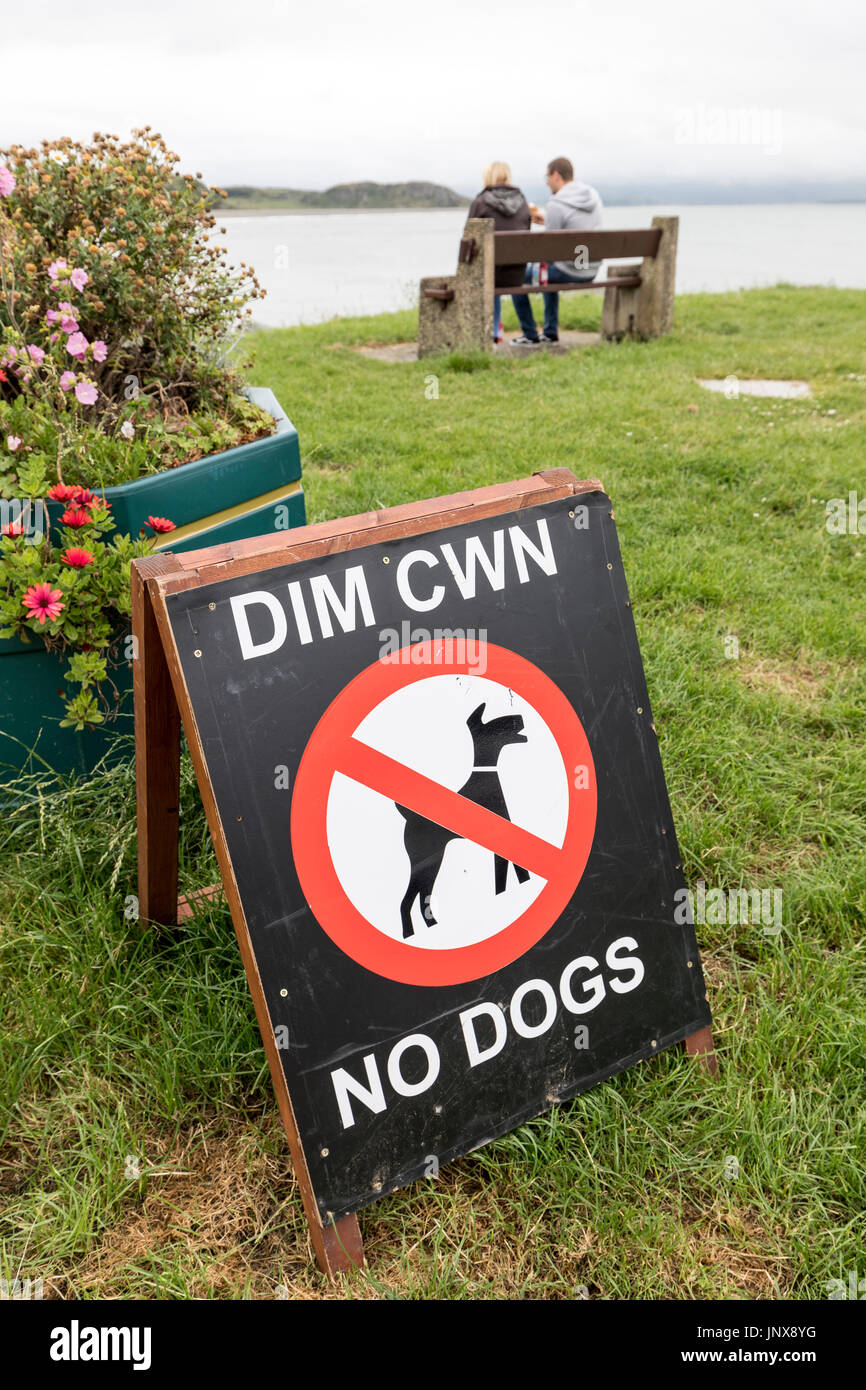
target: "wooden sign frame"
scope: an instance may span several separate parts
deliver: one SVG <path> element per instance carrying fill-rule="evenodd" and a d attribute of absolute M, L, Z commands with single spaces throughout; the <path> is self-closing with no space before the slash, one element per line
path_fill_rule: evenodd
<path fill-rule="evenodd" d="M 182 670 L 176 656 L 165 601 L 167 595 L 223 580 L 439 529 L 585 493 L 604 491 L 598 479 L 578 481 L 568 469 L 551 469 L 525 479 L 180 554 L 161 553 L 133 562 L 131 571 L 137 799 L 139 912 L 142 920 L 171 927 L 193 913 L 196 899 L 226 894 L 261 1033 L 318 1264 L 328 1276 L 365 1264 L 358 1218 L 354 1213 L 324 1225 L 316 1202 L 223 829 Z M 187 738 L 222 878 L 222 886 L 178 898 L 178 856 L 181 723 Z M 706 1026 L 685 1039 L 682 1045 L 712 1075 L 717 1071 L 711 1028 Z"/>

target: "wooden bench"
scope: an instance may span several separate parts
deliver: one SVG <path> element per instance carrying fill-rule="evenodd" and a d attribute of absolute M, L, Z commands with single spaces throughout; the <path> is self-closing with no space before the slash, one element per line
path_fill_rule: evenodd
<path fill-rule="evenodd" d="M 493 296 L 603 290 L 602 337 L 617 340 L 626 336 L 647 339 L 663 335 L 672 328 L 678 217 L 655 217 L 649 229 L 533 232 L 495 232 L 492 219 L 469 219 L 461 237 L 456 275 L 448 277 L 428 277 L 421 281 L 419 308 L 419 357 L 456 349 L 492 350 Z M 607 278 L 592 281 L 506 286 L 497 284 L 497 267 L 540 261 L 574 263 L 578 266 L 625 257 L 642 257 L 640 261 L 610 266 Z"/>

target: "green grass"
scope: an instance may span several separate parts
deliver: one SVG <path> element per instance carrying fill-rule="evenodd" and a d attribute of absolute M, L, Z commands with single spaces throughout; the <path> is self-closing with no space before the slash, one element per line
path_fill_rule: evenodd
<path fill-rule="evenodd" d="M 783 288 L 678 299 L 675 333 L 663 340 L 512 361 L 467 355 L 387 365 L 352 351 L 353 345 L 413 338 L 412 313 L 251 335 L 252 381 L 271 386 L 300 431 L 310 521 L 320 520 L 566 466 L 582 477 L 600 476 L 612 498 L 688 881 L 783 890 L 783 931 L 771 937 L 758 926 L 699 926 L 722 1069 L 714 1085 L 676 1051 L 619 1076 L 360 1214 L 371 1269 L 331 1290 L 311 1266 L 304 1221 L 228 914 L 213 906 L 171 940 L 124 916 L 135 887 L 134 779 L 129 764 L 53 800 L 36 797 L 5 818 L 0 837 L 0 948 L 3 977 L 0 1276 L 42 1276 L 48 1294 L 85 1297 L 289 1297 L 532 1298 L 686 1298 L 826 1297 L 826 1281 L 863 1268 L 863 923 L 866 916 L 866 537 L 828 535 L 824 501 L 865 490 L 866 293 Z M 218 877 L 189 764 L 183 766 L 182 886 L 202 887 Z M 702 391 L 697 377 L 804 377 L 815 393 L 807 400 L 728 399 Z M 599 302 L 563 307 L 567 327 L 597 326 Z"/>

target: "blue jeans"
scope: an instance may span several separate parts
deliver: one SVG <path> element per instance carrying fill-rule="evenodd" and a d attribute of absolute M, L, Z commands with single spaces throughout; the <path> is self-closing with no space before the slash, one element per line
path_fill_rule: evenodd
<path fill-rule="evenodd" d="M 544 335 L 549 338 L 558 338 L 559 305 L 559 294 L 543 294 L 544 308 Z M 591 282 L 595 277 L 598 271 L 598 265 L 589 267 L 584 271 L 566 274 L 559 269 L 556 264 L 550 264 L 548 268 L 548 283 Z"/>
<path fill-rule="evenodd" d="M 534 341 L 538 341 L 538 329 L 532 312 L 529 295 L 511 295 L 512 301 L 524 336 Z M 499 296 L 494 296 L 494 338 L 501 335 L 501 300 Z M 499 325 L 500 332 L 496 332 Z"/>

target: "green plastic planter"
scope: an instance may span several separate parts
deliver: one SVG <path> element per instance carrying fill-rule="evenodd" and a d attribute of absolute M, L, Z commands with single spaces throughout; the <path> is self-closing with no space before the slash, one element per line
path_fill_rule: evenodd
<path fill-rule="evenodd" d="M 118 530 L 136 536 L 147 527 L 148 515 L 174 520 L 177 530 L 167 534 L 158 549 L 165 551 L 190 550 L 303 525 L 306 521 L 298 434 L 269 389 L 249 387 L 248 396 L 276 419 L 276 434 L 137 481 L 104 489 Z M 57 655 L 47 652 L 36 634 L 29 644 L 16 639 L 0 640 L 0 780 L 22 771 L 87 776 L 107 753 L 109 761 L 129 753 L 116 735 L 133 732 L 131 663 L 123 663 L 109 673 L 124 698 L 121 712 L 109 725 L 79 732 L 59 727 L 63 716 L 62 695 L 72 688 L 63 678 L 64 664 Z M 48 503 L 52 525 L 60 519 L 62 504 Z"/>
<path fill-rule="evenodd" d="M 47 651 L 36 636 L 28 645 L 15 639 L 0 641 L 0 782 L 24 770 L 48 777 L 52 774 L 88 776 L 106 753 L 115 760 L 130 752 L 129 745 L 124 749 L 117 736 L 133 733 L 131 666 L 122 665 L 109 673 L 124 700 L 116 719 L 107 725 L 81 731 L 60 727 L 63 710 L 62 696 L 71 694 L 73 688 L 64 678 L 64 663 L 58 655 Z M 0 791 L 0 807 L 9 804 Z"/>

